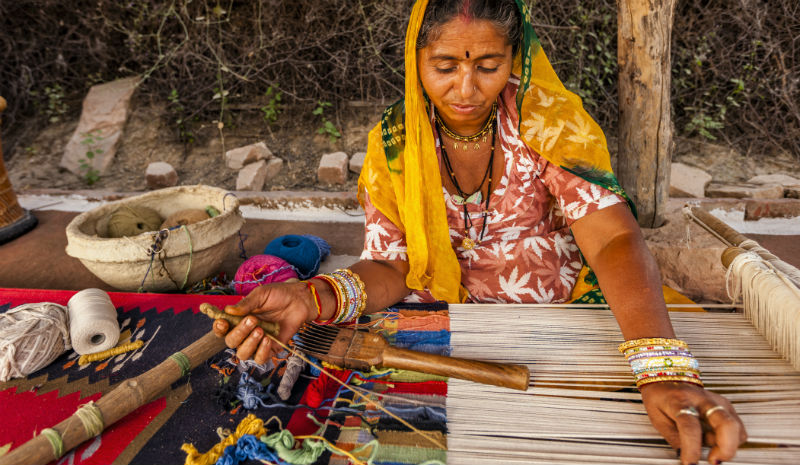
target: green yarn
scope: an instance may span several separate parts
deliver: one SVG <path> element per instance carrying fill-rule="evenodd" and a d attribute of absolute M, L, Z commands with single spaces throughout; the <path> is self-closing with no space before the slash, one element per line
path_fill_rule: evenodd
<path fill-rule="evenodd" d="M 181 352 L 177 352 L 169 356 L 169 359 L 173 360 L 181 369 L 181 376 L 186 376 L 191 370 L 191 363 L 187 356 Z"/>
<path fill-rule="evenodd" d="M 108 237 L 117 238 L 137 235 L 146 232 L 157 231 L 162 223 L 162 219 L 158 212 L 148 207 L 123 205 L 112 213 L 109 218 L 108 225 Z"/>
<path fill-rule="evenodd" d="M 57 430 L 51 428 L 47 428 L 41 431 L 41 435 L 45 437 L 50 443 L 53 450 L 54 457 L 57 460 L 63 456 L 64 452 L 64 446 L 62 438 L 60 434 Z"/>
<path fill-rule="evenodd" d="M 76 412 L 76 416 L 80 419 L 87 433 L 90 437 L 94 437 L 102 433 L 104 426 L 103 416 L 101 410 L 95 405 L 93 401 L 92 401 L 80 407 Z"/>
<path fill-rule="evenodd" d="M 260 437 L 261 441 L 274 450 L 281 459 L 294 465 L 310 465 L 315 462 L 326 450 L 326 446 L 324 442 L 317 440 L 305 439 L 299 449 L 294 449 L 294 436 L 287 430 L 282 430 L 271 435 Z"/>

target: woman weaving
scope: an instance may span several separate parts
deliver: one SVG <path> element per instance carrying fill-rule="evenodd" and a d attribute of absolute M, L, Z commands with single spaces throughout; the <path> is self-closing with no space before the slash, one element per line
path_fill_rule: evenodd
<path fill-rule="evenodd" d="M 406 97 L 385 111 L 381 122 L 369 134 L 368 153 L 359 182 L 359 198 L 366 213 L 366 241 L 361 260 L 349 268 L 300 283 L 262 285 L 227 312 L 241 315 L 252 314 L 233 329 L 224 320 L 215 321 L 215 329 L 240 356 L 263 364 L 277 350 L 254 324 L 255 318 L 280 322 L 280 341 L 287 342 L 306 320 L 335 324 L 354 320 L 362 313 L 377 312 L 401 300 L 444 300 L 448 302 L 567 302 L 580 295 L 586 271 L 581 272 L 583 261 L 593 269 L 627 342 L 621 346 L 632 365 L 650 420 L 687 464 L 699 462 L 703 442 L 712 447 L 708 460 L 714 464 L 732 458 L 747 434 L 729 401 L 702 388 L 694 359 L 673 331 L 663 299 L 658 268 L 649 253 L 623 193 L 611 172 L 604 133 L 584 110 L 578 97 L 566 90 L 553 71 L 535 35 L 523 0 L 420 0 L 414 6 L 406 38 Z"/>

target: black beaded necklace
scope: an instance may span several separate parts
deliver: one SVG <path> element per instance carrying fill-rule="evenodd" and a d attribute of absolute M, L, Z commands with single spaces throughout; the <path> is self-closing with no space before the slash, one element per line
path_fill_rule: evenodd
<path fill-rule="evenodd" d="M 462 248 L 469 250 L 473 249 L 476 245 L 482 241 L 486 230 L 489 207 L 492 191 L 492 186 L 493 164 L 497 127 L 495 118 L 494 126 L 492 129 L 492 139 L 489 162 L 481 182 L 478 186 L 477 190 L 471 194 L 466 194 L 460 186 L 457 180 L 445 147 L 440 135 L 439 140 L 443 161 L 449 178 L 463 200 L 462 206 L 463 206 L 465 225 L 464 238 L 461 244 Z M 467 199 L 476 192 L 479 192 L 488 176 L 488 181 L 487 192 L 483 212 L 483 222 L 479 238 L 477 243 L 470 238 L 469 231 L 471 231 L 473 225 L 467 209 Z M 439 121 L 437 117 L 437 122 L 444 126 L 443 122 Z"/>

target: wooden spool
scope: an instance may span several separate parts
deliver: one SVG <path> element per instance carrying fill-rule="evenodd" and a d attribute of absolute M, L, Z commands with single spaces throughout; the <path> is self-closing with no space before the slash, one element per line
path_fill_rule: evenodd
<path fill-rule="evenodd" d="M 2 147 L 0 143 L 0 244 L 7 242 L 23 234 L 31 229 L 36 225 L 37 219 L 19 205 L 16 195 L 11 185 L 3 160 Z M 7 104 L 5 99 L 0 96 L 0 113 L 5 110 Z"/>

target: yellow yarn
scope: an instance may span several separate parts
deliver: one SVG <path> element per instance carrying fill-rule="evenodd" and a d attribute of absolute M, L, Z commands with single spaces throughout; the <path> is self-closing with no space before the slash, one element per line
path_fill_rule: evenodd
<path fill-rule="evenodd" d="M 113 212 L 110 216 L 108 224 L 108 237 L 113 238 L 117 238 L 129 236 L 134 236 L 145 232 L 156 231 L 160 226 L 163 220 L 157 212 L 149 207 L 124 205 Z"/>
<path fill-rule="evenodd" d="M 210 465 L 215 463 L 223 453 L 226 447 L 237 443 L 242 436 L 248 434 L 260 437 L 266 434 L 266 430 L 264 426 L 264 422 L 253 414 L 249 414 L 238 425 L 235 432 L 214 446 L 208 452 L 201 454 L 192 444 L 184 443 L 181 448 L 187 455 L 184 465 Z"/>
<path fill-rule="evenodd" d="M 141 339 L 137 341 L 120 345 L 116 347 L 97 353 L 81 355 L 78 361 L 78 365 L 84 365 L 93 362 L 107 359 L 123 353 L 132 351 L 141 348 L 144 343 Z"/>

